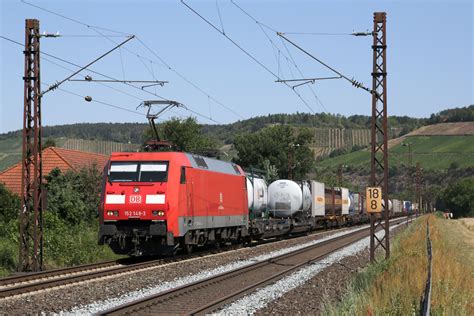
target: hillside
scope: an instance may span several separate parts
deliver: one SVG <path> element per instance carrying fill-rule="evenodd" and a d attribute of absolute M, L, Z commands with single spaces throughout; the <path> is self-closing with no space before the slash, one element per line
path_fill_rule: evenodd
<path fill-rule="evenodd" d="M 254 132 L 266 127 L 279 124 L 287 124 L 297 127 L 306 127 L 311 129 L 315 136 L 315 142 L 312 147 L 316 157 L 325 156 L 334 150 L 341 147 L 366 146 L 370 138 L 368 128 L 370 120 L 368 116 L 357 115 L 346 117 L 340 115 L 295 113 L 297 114 L 274 114 L 252 118 L 223 125 L 202 125 L 202 133 L 216 140 L 230 158 L 236 155 L 230 145 L 236 135 L 250 132 Z M 43 127 L 43 140 L 50 139 L 55 141 L 57 146 L 70 149 L 90 151 L 104 154 L 108 154 L 112 151 L 122 151 L 137 150 L 143 141 L 144 131 L 148 128 L 148 124 L 140 123 L 81 123 L 68 125 L 47 126 Z M 0 135 L 0 171 L 17 162 L 21 159 L 21 131 L 14 131 Z M 423 119 L 404 117 L 390 117 L 391 126 L 390 135 L 394 137 L 410 131 L 424 123 Z"/>
<path fill-rule="evenodd" d="M 360 115 L 344 116 L 337 114 L 322 113 L 318 114 L 296 113 L 294 114 L 271 114 L 238 121 L 230 124 L 212 125 L 202 125 L 202 131 L 205 135 L 215 139 L 229 159 L 236 154 L 231 145 L 236 135 L 257 131 L 266 127 L 281 124 L 287 124 L 297 128 L 302 127 L 309 128 L 314 134 L 314 141 L 311 147 L 316 158 L 322 158 L 368 146 L 370 139 L 370 117 Z M 79 123 L 79 124 L 48 126 L 43 127 L 43 140 L 50 139 L 55 141 L 57 146 L 72 149 L 89 151 L 106 154 L 116 150 L 137 150 L 143 141 L 144 131 L 148 128 L 148 124 L 142 123 Z M 403 148 L 396 148 L 407 137 L 426 135 L 471 135 L 473 131 L 472 122 L 448 123 L 435 124 L 444 121 L 464 121 L 469 120 L 473 117 L 474 105 L 462 108 L 450 109 L 431 115 L 429 119 L 395 116 L 389 117 L 390 148 L 393 148 L 393 157 L 401 156 L 393 160 L 399 164 L 403 159 Z M 449 162 L 456 161 L 462 166 L 469 165 L 469 161 L 472 157 L 472 151 L 467 143 L 465 147 L 462 140 L 458 149 L 443 145 L 443 141 L 432 139 L 423 146 L 419 143 L 428 141 L 415 140 L 421 147 L 413 150 L 419 157 L 432 155 L 426 167 L 445 167 Z M 17 162 L 21 159 L 21 130 L 0 134 L 0 171 Z M 329 167 L 340 163 L 358 165 L 366 161 L 367 152 L 357 151 L 345 155 L 322 161 L 319 165 Z M 421 148 L 436 146 L 446 147 L 445 151 L 437 153 L 438 157 L 433 156 L 430 151 L 422 151 Z"/>
<path fill-rule="evenodd" d="M 453 164 L 463 168 L 470 167 L 474 167 L 474 122 L 463 122 L 461 123 L 442 123 L 423 127 L 399 138 L 390 141 L 389 150 L 390 158 L 390 165 L 395 166 L 408 165 L 408 147 L 403 145 L 403 143 L 411 143 L 413 158 L 413 165 L 419 162 L 423 168 L 440 170 L 449 168 Z M 335 168 L 341 164 L 348 165 L 352 167 L 369 167 L 370 152 L 366 149 L 326 159 L 318 163 L 318 167 Z"/>
<path fill-rule="evenodd" d="M 337 114 L 336 115 L 323 113 L 317 114 L 295 113 L 297 114 L 271 114 L 238 121 L 230 124 L 202 125 L 202 132 L 226 144 L 232 143 L 233 139 L 237 134 L 257 131 L 268 126 L 279 124 L 287 124 L 299 127 L 345 129 L 366 129 L 370 128 L 370 116 L 355 115 L 347 117 Z M 78 123 L 78 124 L 47 126 L 43 126 L 43 138 L 59 138 L 64 137 L 91 140 L 100 140 L 127 143 L 141 144 L 143 140 L 143 132 L 149 125 L 145 123 Z M 423 119 L 411 118 L 406 116 L 400 117 L 394 116 L 390 118 L 390 127 L 407 133 L 425 124 Z M 21 137 L 21 131 L 21 130 L 0 134 L 0 141 L 14 137 Z"/>

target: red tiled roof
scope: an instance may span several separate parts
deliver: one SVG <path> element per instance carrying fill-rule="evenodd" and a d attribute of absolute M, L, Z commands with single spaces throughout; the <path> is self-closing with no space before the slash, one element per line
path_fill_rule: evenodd
<path fill-rule="evenodd" d="M 54 147 L 49 147 L 44 149 L 42 154 L 43 162 L 43 176 L 49 174 L 54 168 L 58 168 L 63 172 L 71 169 L 75 171 L 78 171 L 83 168 L 95 164 L 101 172 L 108 159 L 108 156 L 94 153 L 66 149 Z M 21 194 L 21 179 L 22 173 L 21 162 L 0 173 L 0 182 L 4 183 L 9 190 L 19 195 Z"/>

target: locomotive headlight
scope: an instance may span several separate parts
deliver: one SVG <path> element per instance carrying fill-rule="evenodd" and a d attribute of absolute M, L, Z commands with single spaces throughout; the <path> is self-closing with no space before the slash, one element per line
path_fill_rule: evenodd
<path fill-rule="evenodd" d="M 113 211 L 114 216 L 118 216 L 119 214 L 120 213 L 116 210 L 117 211 Z"/>
<path fill-rule="evenodd" d="M 106 212 L 107 216 L 116 216 L 116 218 L 119 214 L 120 213 L 116 210 L 112 211 L 110 210 Z"/>
<path fill-rule="evenodd" d="M 165 212 L 163 211 L 154 210 L 153 212 L 152 210 L 152 215 L 155 216 L 164 216 Z"/>
<path fill-rule="evenodd" d="M 165 212 L 164 214 L 164 211 L 159 211 L 158 214 L 160 216 L 164 216 Z"/>
<path fill-rule="evenodd" d="M 158 216 L 158 212 L 159 211 L 155 210 L 153 211 L 152 212 L 153 217 L 154 216 Z"/>

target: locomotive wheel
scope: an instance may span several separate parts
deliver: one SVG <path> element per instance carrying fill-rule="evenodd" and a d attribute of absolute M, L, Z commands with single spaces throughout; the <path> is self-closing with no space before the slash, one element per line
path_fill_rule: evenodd
<path fill-rule="evenodd" d="M 186 254 L 192 254 L 194 249 L 194 245 L 190 244 L 186 244 L 184 247 L 184 250 Z"/>

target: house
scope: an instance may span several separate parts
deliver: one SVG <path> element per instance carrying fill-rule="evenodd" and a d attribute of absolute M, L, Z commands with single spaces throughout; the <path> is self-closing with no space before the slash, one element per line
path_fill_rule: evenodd
<path fill-rule="evenodd" d="M 43 165 L 43 176 L 45 176 L 51 172 L 54 168 L 58 168 L 64 172 L 68 170 L 78 171 L 86 167 L 86 168 L 95 164 L 101 172 L 109 157 L 105 155 L 87 152 L 66 149 L 55 147 L 48 147 L 42 151 Z M 21 162 L 7 169 L 0 173 L 0 183 L 2 183 L 11 191 L 16 194 L 21 195 L 22 166 Z"/>

